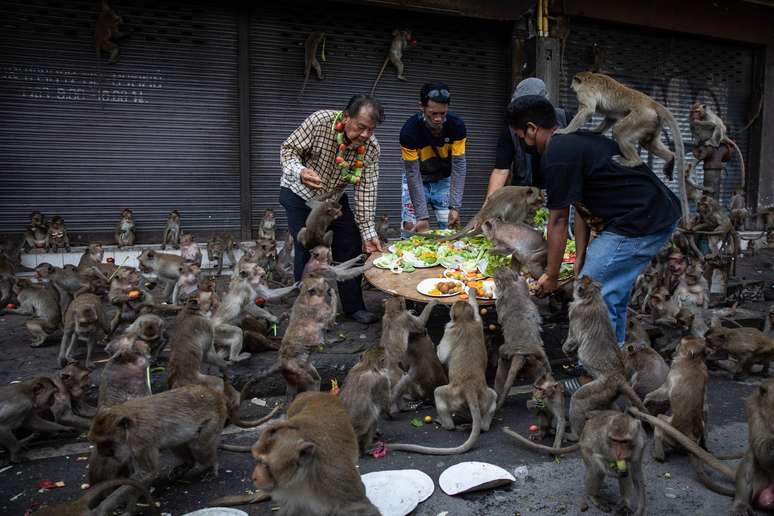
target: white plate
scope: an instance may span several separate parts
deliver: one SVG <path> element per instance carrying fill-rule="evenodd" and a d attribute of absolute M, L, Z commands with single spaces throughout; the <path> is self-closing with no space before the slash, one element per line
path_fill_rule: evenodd
<path fill-rule="evenodd" d="M 481 297 L 477 295 L 477 299 L 488 300 L 497 300 L 497 294 L 494 279 L 487 279 L 483 281 L 483 286 L 485 290 L 492 297 Z"/>
<path fill-rule="evenodd" d="M 432 297 L 451 297 L 465 292 L 465 286 L 463 282 L 456 280 L 444 278 L 428 278 L 423 280 L 417 284 L 417 291 L 425 295 Z M 435 295 L 429 294 L 430 290 L 434 288 L 436 284 L 441 282 L 453 282 L 463 287 L 462 291 L 456 293 Z"/>
<path fill-rule="evenodd" d="M 448 495 L 453 495 L 486 489 L 493 488 L 516 481 L 513 475 L 501 467 L 488 463 L 471 461 L 459 463 L 444 470 L 439 477 L 439 486 Z"/>
<path fill-rule="evenodd" d="M 413 470 L 398 470 L 374 472 L 366 474 L 361 477 L 366 489 L 366 494 L 369 499 L 379 510 L 383 516 L 404 516 L 411 513 L 417 505 L 431 496 L 435 487 L 433 481 L 427 474 L 415 469 Z"/>
<path fill-rule="evenodd" d="M 218 507 L 213 507 L 211 508 L 206 508 L 187 513 L 182 516 L 248 516 L 248 514 L 244 511 L 232 508 Z"/>
<path fill-rule="evenodd" d="M 394 255 L 383 255 L 376 258 L 373 262 L 374 266 L 381 269 L 385 269 L 389 270 L 394 263 L 398 260 L 398 257 Z"/>
<path fill-rule="evenodd" d="M 438 260 L 436 256 L 436 261 L 430 264 L 427 264 L 419 260 L 413 253 L 409 252 L 404 252 L 402 257 L 406 263 L 410 264 L 416 268 L 429 268 L 434 267 L 438 265 Z"/>

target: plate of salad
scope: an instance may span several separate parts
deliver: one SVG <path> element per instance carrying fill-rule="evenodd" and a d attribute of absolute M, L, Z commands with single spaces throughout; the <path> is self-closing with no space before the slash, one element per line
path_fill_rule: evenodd
<path fill-rule="evenodd" d="M 389 270 L 395 273 L 407 272 L 412 272 L 416 269 L 414 266 L 407 262 L 401 257 L 395 254 L 385 254 L 380 256 L 373 261 L 374 266 L 381 269 Z"/>

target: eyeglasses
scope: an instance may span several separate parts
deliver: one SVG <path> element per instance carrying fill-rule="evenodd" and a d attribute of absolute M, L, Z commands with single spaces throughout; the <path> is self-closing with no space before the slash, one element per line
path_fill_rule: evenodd
<path fill-rule="evenodd" d="M 440 102 L 448 102 L 450 99 L 450 92 L 446 89 L 434 89 L 429 91 L 426 95 L 427 99 Z"/>

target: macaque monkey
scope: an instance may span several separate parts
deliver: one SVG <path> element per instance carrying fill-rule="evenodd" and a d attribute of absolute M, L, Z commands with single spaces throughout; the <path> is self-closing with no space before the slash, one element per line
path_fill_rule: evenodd
<path fill-rule="evenodd" d="M 703 274 L 703 269 L 700 264 L 695 264 L 694 266 L 685 271 L 672 297 L 675 302 L 678 309 L 686 309 L 690 310 L 705 309 L 709 307 L 710 296 L 708 283 Z"/>
<path fill-rule="evenodd" d="M 744 192 L 740 190 L 737 190 L 732 197 L 729 208 L 731 221 L 735 229 L 738 230 L 742 228 L 749 213 L 749 211 L 746 206 L 746 202 Z"/>
<path fill-rule="evenodd" d="M 123 322 L 131 324 L 142 314 L 151 312 L 155 306 L 155 300 L 152 294 L 146 290 L 142 284 L 142 278 L 138 270 L 130 268 L 120 268 L 115 274 L 111 282 L 108 298 L 109 302 L 118 308 L 110 324 L 110 337 Z"/>
<path fill-rule="evenodd" d="M 669 371 L 669 367 L 660 354 L 653 349 L 650 345 L 644 342 L 626 343 L 623 350 L 623 357 L 627 375 L 636 395 L 643 399 L 651 392 L 657 389 L 666 381 Z"/>
<path fill-rule="evenodd" d="M 199 290 L 199 276 L 201 271 L 200 267 L 192 263 L 184 262 L 180 267 L 180 275 L 174 287 L 172 295 L 172 305 L 184 304 L 191 295 Z"/>
<path fill-rule="evenodd" d="M 734 374 L 734 379 L 742 379 L 748 377 L 751 373 L 751 369 L 754 364 L 763 364 L 763 375 L 768 375 L 770 362 L 774 357 L 774 340 L 756 328 L 743 327 L 739 328 L 726 328 L 719 325 L 710 327 L 705 336 L 707 347 L 714 352 L 721 350 L 726 352 L 738 362 Z"/>
<path fill-rule="evenodd" d="M 663 173 L 671 181 L 676 161 L 683 216 L 688 215 L 688 205 L 684 173 L 685 169 L 684 150 L 680 129 L 673 115 L 663 106 L 645 94 L 624 85 L 604 74 L 582 71 L 574 76 L 571 86 L 577 96 L 579 105 L 578 112 L 566 128 L 558 129 L 555 134 L 568 134 L 578 130 L 596 113 L 603 115 L 605 119 L 591 131 L 601 134 L 611 127 L 614 138 L 620 148 L 621 156 L 612 158 L 623 167 L 636 167 L 643 163 L 638 152 L 637 145 L 641 145 L 665 161 Z M 671 152 L 659 139 L 664 125 L 668 126 L 675 144 L 675 153 Z"/>
<path fill-rule="evenodd" d="M 407 372 L 402 376 L 397 384 L 392 387 L 391 400 L 391 407 L 395 407 L 402 412 L 410 409 L 406 401 L 420 402 L 433 401 L 435 388 L 448 384 L 448 378 L 446 372 L 437 355 L 435 347 L 431 339 L 424 333 L 414 333 L 409 336 L 408 343 L 404 356 L 400 361 L 408 367 Z"/>
<path fill-rule="evenodd" d="M 22 462 L 25 458 L 21 451 L 21 444 L 13 434 L 13 430 L 20 428 L 43 432 L 69 432 L 73 429 L 54 422 L 45 420 L 38 415 L 40 411 L 48 408 L 58 390 L 54 381 L 47 377 L 37 377 L 19 383 L 0 386 L 0 445 L 9 452 L 11 464 Z"/>
<path fill-rule="evenodd" d="M 31 347 L 40 347 L 50 335 L 56 331 L 61 321 L 61 314 L 58 295 L 52 286 L 33 284 L 27 279 L 17 279 L 13 287 L 13 291 L 20 306 L 12 309 L 7 307 L 6 313 L 34 316 L 24 323 L 32 338 Z"/>
<path fill-rule="evenodd" d="M 273 210 L 272 208 L 267 208 L 261 221 L 258 230 L 258 239 L 264 239 L 276 241 L 276 221 Z"/>
<path fill-rule="evenodd" d="M 49 409 L 53 418 L 56 422 L 66 426 L 82 430 L 88 430 L 91 424 L 91 419 L 97 410 L 87 403 L 85 397 L 85 390 L 90 384 L 89 376 L 91 371 L 76 364 L 69 364 L 57 374 L 51 376 L 58 389 L 51 401 Z"/>
<path fill-rule="evenodd" d="M 180 238 L 180 242 L 181 256 L 185 262 L 195 264 L 201 268 L 202 257 L 202 253 L 194 239 L 193 235 L 189 233 L 183 233 Z"/>
<path fill-rule="evenodd" d="M 333 200 L 321 201 L 311 200 L 306 203 L 311 209 L 304 226 L 298 233 L 297 238 L 306 250 L 311 250 L 320 245 L 331 247 L 333 240 L 333 231 L 327 231 L 332 222 L 342 216 L 342 207 L 337 201 Z"/>
<path fill-rule="evenodd" d="M 151 359 L 151 363 L 157 363 L 159 355 L 166 345 L 168 339 L 165 320 L 155 314 L 148 313 L 140 315 L 127 329 L 126 333 L 145 342 L 149 349 Z"/>
<path fill-rule="evenodd" d="M 495 390 L 497 394 L 497 406 L 498 410 L 502 407 L 515 380 L 520 372 L 528 374 L 532 381 L 551 371 L 551 367 L 543 346 L 541 335 L 541 318 L 537 308 L 532 300 L 525 280 L 510 268 L 501 267 L 494 272 L 495 286 L 498 293 L 496 304 L 498 322 L 502 328 L 504 342 L 498 350 L 499 359 L 495 381 Z"/>
<path fill-rule="evenodd" d="M 695 234 L 699 234 L 708 235 L 708 242 L 713 255 L 718 255 L 729 241 L 733 244 L 733 249 L 730 254 L 733 256 L 737 256 L 741 250 L 740 238 L 724 208 L 711 196 L 703 195 L 697 204 L 697 209 L 699 213 L 699 219 L 690 230 Z"/>
<path fill-rule="evenodd" d="M 281 284 L 286 284 L 294 282 L 293 271 L 294 247 L 294 243 L 292 235 L 288 232 L 282 248 L 279 250 L 273 274 L 273 279 Z"/>
<path fill-rule="evenodd" d="M 534 187 L 512 186 L 505 186 L 497 190 L 491 195 L 478 212 L 465 227 L 454 235 L 441 237 L 431 234 L 423 235 L 430 238 L 435 238 L 442 241 L 454 241 L 466 236 L 472 236 L 482 232 L 482 227 L 485 221 L 499 218 L 505 223 L 523 223 L 531 224 L 535 214 L 544 204 L 544 196 L 540 189 Z"/>
<path fill-rule="evenodd" d="M 32 211 L 30 218 L 30 222 L 24 234 L 21 247 L 24 250 L 45 249 L 46 245 L 46 239 L 48 232 L 48 225 L 44 215 L 38 211 Z"/>
<path fill-rule="evenodd" d="M 385 365 L 385 349 L 381 346 L 374 346 L 364 352 L 357 363 L 351 368 L 346 377 L 340 393 L 340 399 L 351 419 L 355 433 L 357 437 L 360 455 L 364 455 L 371 445 L 376 432 L 380 415 L 389 410 L 390 398 L 390 383 L 386 373 Z"/>
<path fill-rule="evenodd" d="M 424 333 L 425 329 L 433 308 L 438 304 L 436 300 L 430 301 L 424 308 L 418 317 L 406 309 L 406 302 L 404 296 L 392 296 L 384 301 L 384 314 L 382 321 L 380 344 L 385 350 L 385 365 L 391 386 L 397 386 L 403 374 L 401 363 L 406 353 L 410 333 Z M 390 410 L 391 414 L 397 413 L 398 407 L 393 404 Z"/>
<path fill-rule="evenodd" d="M 654 325 L 662 325 L 675 326 L 678 322 L 676 318 L 680 310 L 673 301 L 669 297 L 667 289 L 663 287 L 658 287 L 650 296 L 648 300 L 651 310 Z"/>
<path fill-rule="evenodd" d="M 102 0 L 101 9 L 97 18 L 95 30 L 95 39 L 97 58 L 101 59 L 101 51 L 109 52 L 109 63 L 114 64 L 118 61 L 120 48 L 116 42 L 128 34 L 120 32 L 120 27 L 123 23 L 123 18 L 115 13 L 106 0 Z"/>
<path fill-rule="evenodd" d="M 91 369 L 94 365 L 91 359 L 94 346 L 97 340 L 99 331 L 101 328 L 106 336 L 110 333 L 110 326 L 105 315 L 100 297 L 86 292 L 76 297 L 69 306 L 64 316 L 63 333 L 58 359 L 59 367 L 64 367 L 72 358 L 73 351 L 78 340 L 85 340 L 87 344 L 86 367 Z"/>
<path fill-rule="evenodd" d="M 468 301 L 458 301 L 453 305 L 450 313 L 451 321 L 446 325 L 444 334 L 438 349 L 439 359 L 448 365 L 449 385 L 437 387 L 434 394 L 438 418 L 443 428 L 447 430 L 455 430 L 455 424 L 451 415 L 467 409 L 472 419 L 472 428 L 469 437 L 462 445 L 451 448 L 436 448 L 406 444 L 389 444 L 389 450 L 438 455 L 449 455 L 465 453 L 475 445 L 481 432 L 488 431 L 496 409 L 497 393 L 487 386 L 485 375 L 487 360 L 487 352 L 484 340 L 483 327 L 476 299 L 475 290 L 470 288 Z"/>
<path fill-rule="evenodd" d="M 159 476 L 159 451 L 171 448 L 181 462 L 174 470 L 171 476 L 180 477 L 197 465 L 216 476 L 218 472 L 218 448 L 222 429 L 225 424 L 227 415 L 224 397 L 218 392 L 208 387 L 196 385 L 188 385 L 140 399 L 130 400 L 118 405 L 98 410 L 87 438 L 95 445 L 100 457 L 114 457 L 120 464 L 129 464 L 132 479 L 147 485 Z"/>
<path fill-rule="evenodd" d="M 155 273 L 161 281 L 166 283 L 163 295 L 163 301 L 170 301 L 175 286 L 180 276 L 181 270 L 181 266 L 184 262 L 183 258 L 177 255 L 166 253 L 162 253 L 146 249 L 142 253 L 138 258 L 140 268 L 143 273 Z"/>
<path fill-rule="evenodd" d="M 134 246 L 135 238 L 135 227 L 132 209 L 127 208 L 122 211 L 121 216 L 116 226 L 114 234 L 115 240 L 118 248 Z"/>
<path fill-rule="evenodd" d="M 770 305 L 765 317 L 763 333 L 771 339 L 774 339 L 774 304 Z"/>
<path fill-rule="evenodd" d="M 279 505 L 278 516 L 311 515 L 338 515 L 377 516 L 381 513 L 366 497 L 365 489 L 356 466 L 358 458 L 358 443 L 348 415 L 339 398 L 326 393 L 301 393 L 287 410 L 288 420 L 275 422 L 265 429 L 251 451 L 257 463 L 252 476 L 256 488 L 269 493 L 273 501 Z"/>
<path fill-rule="evenodd" d="M 304 45 L 305 49 L 304 56 L 304 80 L 301 91 L 301 95 L 305 92 L 306 85 L 311 74 L 313 68 L 318 80 L 323 80 L 323 75 L 321 65 L 317 57 L 318 48 L 321 42 L 323 45 L 321 56 L 322 60 L 326 62 L 325 51 L 325 44 L 326 34 L 320 31 L 316 31 L 310 33 L 307 37 Z"/>
<path fill-rule="evenodd" d="M 394 232 L 392 228 L 390 228 L 390 221 L 388 215 L 383 215 L 380 219 L 376 226 L 376 231 L 382 244 L 387 243 L 390 237 L 394 236 Z"/>
<path fill-rule="evenodd" d="M 330 247 L 319 245 L 310 251 L 310 259 L 306 264 L 301 278 L 314 276 L 324 278 L 337 294 L 336 303 L 336 309 L 338 314 L 341 304 L 338 294 L 338 282 L 344 281 L 361 276 L 363 272 L 373 267 L 373 264 L 356 265 L 367 257 L 364 255 L 360 255 L 334 266 L 332 260 L 332 252 Z"/>
<path fill-rule="evenodd" d="M 16 280 L 15 274 L 16 268 L 14 264 L 3 255 L 0 255 L 0 312 L 3 306 L 7 306 L 7 303 L 11 300 L 11 296 Z"/>
<path fill-rule="evenodd" d="M 275 269 L 277 257 L 277 249 L 276 240 L 264 239 L 257 239 L 254 247 L 249 247 L 241 246 L 243 253 L 238 262 L 231 277 L 238 276 L 241 264 L 246 263 L 252 263 L 257 264 L 263 268 L 269 278 Z"/>
<path fill-rule="evenodd" d="M 540 278 L 544 271 L 547 259 L 547 244 L 542 232 L 535 229 L 530 225 L 522 222 L 516 223 L 507 223 L 499 218 L 486 220 L 481 227 L 483 234 L 496 246 L 490 251 L 495 254 L 508 254 L 513 255 L 513 261 L 518 262 L 519 266 L 526 265 L 531 276 L 535 279 Z"/>
<path fill-rule="evenodd" d="M 404 66 L 402 59 L 403 52 L 407 49 L 410 44 L 413 48 L 416 44 L 416 40 L 412 37 L 412 33 L 408 30 L 401 30 L 395 29 L 392 33 L 393 39 L 388 54 L 372 87 L 370 94 L 373 95 L 379 81 L 386 68 L 387 64 L 391 62 L 396 69 L 397 73 L 397 78 L 402 81 L 407 80 L 403 74 Z"/>
<path fill-rule="evenodd" d="M 279 350 L 281 343 L 281 338 L 272 335 L 272 325 L 266 319 L 254 317 L 244 313 L 238 325 L 243 330 L 243 351 L 250 353 L 258 353 L 273 350 Z"/>
<path fill-rule="evenodd" d="M 210 267 L 217 261 L 217 270 L 215 276 L 220 276 L 224 265 L 225 259 L 228 258 L 231 265 L 236 265 L 236 260 L 234 255 L 234 251 L 236 244 L 231 234 L 225 233 L 221 235 L 215 235 L 207 242 L 207 254 Z"/>
<path fill-rule="evenodd" d="M 532 399 L 527 401 L 527 408 L 537 412 L 538 422 L 538 431 L 529 436 L 533 440 L 542 440 L 549 432 L 554 434 L 553 448 L 561 448 L 566 426 L 565 409 L 565 389 L 563 383 L 556 381 L 550 372 L 546 372 L 535 380 L 533 387 L 533 394 Z"/>
<path fill-rule="evenodd" d="M 580 509 L 583 513 L 588 510 L 590 501 L 603 512 L 612 512 L 642 516 L 646 515 L 646 497 L 642 461 L 646 438 L 645 433 L 640 422 L 625 414 L 610 410 L 590 411 L 578 444 L 558 449 L 536 444 L 506 427 L 502 429 L 530 449 L 557 454 L 566 454 L 580 450 L 586 468 L 585 489 L 580 502 Z M 600 489 L 606 476 L 618 479 L 621 500 L 614 508 L 600 498 Z"/>
<path fill-rule="evenodd" d="M 707 146 L 718 148 L 721 144 L 725 144 L 734 149 L 738 156 L 740 164 L 742 189 L 744 188 L 746 175 L 744 159 L 740 149 L 736 143 L 727 136 L 727 128 L 721 118 L 704 104 L 697 102 L 692 105 L 689 115 L 690 126 L 693 139 L 694 146 Z"/>
<path fill-rule="evenodd" d="M 134 333 L 128 333 L 112 341 L 106 346 L 105 351 L 111 355 L 102 371 L 99 388 L 98 407 L 103 408 L 118 405 L 132 399 L 144 398 L 151 395 L 151 390 L 148 381 L 147 370 L 150 364 L 150 349 L 147 343 Z M 91 483 L 96 479 L 90 478 Z"/>
<path fill-rule="evenodd" d="M 77 500 L 53 505 L 45 505 L 33 513 L 37 516 L 81 516 L 101 514 L 109 514 L 102 511 L 101 503 L 111 492 L 120 487 L 124 486 L 128 486 L 137 491 L 149 506 L 153 507 L 155 502 L 153 498 L 146 488 L 141 484 L 135 481 L 124 478 L 118 478 L 116 479 L 102 482 L 89 488 L 87 492 Z M 127 510 L 129 514 L 133 513 L 134 508 L 127 506 Z"/>
<path fill-rule="evenodd" d="M 37 276 L 46 281 L 58 292 L 61 313 L 65 314 L 72 299 L 84 293 L 93 293 L 101 296 L 107 293 L 108 289 L 107 279 L 95 266 L 82 273 L 77 271 L 74 267 L 67 265 L 62 268 L 58 268 L 46 263 L 41 263 L 35 269 Z"/>
<path fill-rule="evenodd" d="M 78 273 L 92 273 L 95 268 L 100 271 L 103 275 L 110 276 L 115 271 L 116 267 L 115 265 L 108 263 L 103 263 L 104 251 L 102 244 L 98 243 L 90 243 L 84 252 L 79 261 L 77 269 Z"/>
<path fill-rule="evenodd" d="M 171 244 L 176 249 L 180 248 L 180 240 L 181 224 L 179 210 L 174 210 L 169 213 L 166 226 L 163 235 L 161 248 L 162 250 L 166 249 L 167 244 Z"/>
<path fill-rule="evenodd" d="M 57 250 L 64 248 L 66 252 L 70 252 L 70 242 L 67 230 L 62 217 L 58 216 L 54 216 L 49 223 L 46 238 L 45 249 L 48 251 Z"/>

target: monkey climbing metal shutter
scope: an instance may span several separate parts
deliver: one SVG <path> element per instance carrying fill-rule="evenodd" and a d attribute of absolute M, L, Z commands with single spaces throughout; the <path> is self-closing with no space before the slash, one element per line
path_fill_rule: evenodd
<path fill-rule="evenodd" d="M 739 132 L 746 124 L 750 98 L 753 66 L 752 50 L 740 44 L 704 39 L 694 36 L 628 27 L 615 26 L 573 18 L 565 52 L 560 95 L 562 105 L 575 112 L 577 108 L 577 99 L 570 86 L 574 73 L 591 68 L 593 44 L 599 45 L 606 52 L 602 71 L 628 86 L 648 94 L 671 111 L 681 128 L 681 133 L 686 151 L 686 162 L 694 162 L 699 168 L 691 175 L 697 183 L 703 184 L 703 168 L 693 157 L 689 118 L 690 105 L 697 101 L 704 103 L 721 116 L 729 130 L 729 136 L 738 143 L 749 169 L 749 131 Z M 726 165 L 721 185 L 721 199 L 726 206 L 734 190 L 741 184 L 740 165 L 736 153 Z M 662 174 L 663 161 L 643 150 L 640 157 L 677 193 L 677 175 L 674 181 L 666 181 Z M 674 148 L 674 138 L 666 128 L 660 136 L 670 148 Z M 596 116 L 587 129 L 602 119 Z"/>
<path fill-rule="evenodd" d="M 236 18 L 228 4 L 177 2 L 116 1 L 111 3 L 133 32 L 120 43 L 121 53 L 118 64 L 108 64 L 106 54 L 99 61 L 95 55 L 94 28 L 99 2 L 26 0 L 0 3 L 0 19 L 4 20 L 0 38 L 0 233 L 22 231 L 33 208 L 49 216 L 62 215 L 76 243 L 80 234 L 111 233 L 123 208 L 133 208 L 140 243 L 160 240 L 169 210 L 180 209 L 183 230 L 198 233 L 198 241 L 205 241 L 210 230 L 239 230 L 239 196 L 237 54 Z"/>
<path fill-rule="evenodd" d="M 397 79 L 395 68 L 388 64 L 374 94 L 383 104 L 387 120 L 375 131 L 381 147 L 377 217 L 388 213 L 393 228 L 399 228 L 401 201 L 400 181 L 402 166 L 399 144 L 399 132 L 404 122 L 419 109 L 419 91 L 424 82 L 440 80 L 449 84 L 452 98 L 451 109 L 465 120 L 467 128 L 467 176 L 461 217 L 465 222 L 477 212 L 483 200 L 490 171 L 493 167 L 497 138 L 504 125 L 504 111 L 508 98 L 508 70 L 507 61 L 509 24 L 372 7 L 319 3 L 311 5 L 260 5 L 252 14 L 250 36 L 251 72 L 251 159 L 253 224 L 256 229 L 265 207 L 274 207 L 280 225 L 285 226 L 285 214 L 278 201 L 280 175 L 279 152 L 281 143 L 311 113 L 320 109 L 343 109 L 352 94 L 369 92 L 387 54 L 394 29 L 410 29 L 418 44 L 405 50 L 403 55 L 405 82 Z M 304 78 L 304 40 L 313 31 L 327 31 L 325 50 L 327 62 L 321 62 L 324 80 L 318 81 L 313 71 L 304 94 L 300 94 Z"/>

